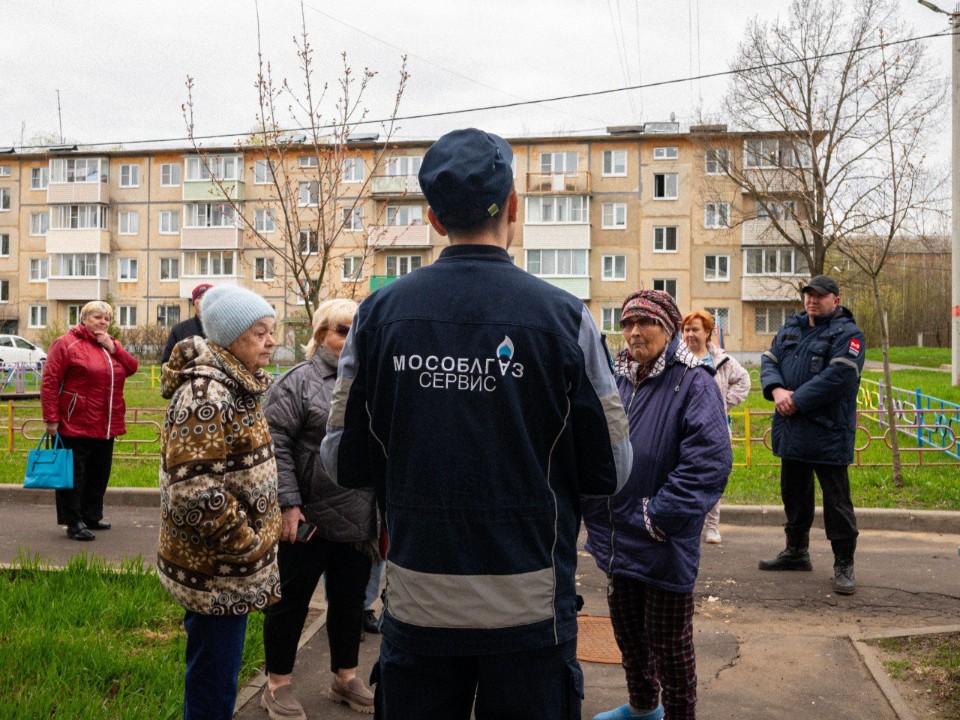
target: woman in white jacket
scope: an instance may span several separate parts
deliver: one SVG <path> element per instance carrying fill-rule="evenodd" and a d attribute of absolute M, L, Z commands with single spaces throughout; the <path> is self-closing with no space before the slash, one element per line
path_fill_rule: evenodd
<path fill-rule="evenodd" d="M 704 363 L 713 365 L 716 370 L 715 379 L 722 395 L 727 414 L 747 397 L 751 384 L 748 371 L 738 362 L 719 347 L 710 342 L 715 324 L 711 314 L 702 310 L 696 310 L 685 315 L 682 320 L 682 337 L 693 354 Z M 705 518 L 705 542 L 718 545 L 721 541 L 719 530 L 720 503 L 719 499 Z"/>

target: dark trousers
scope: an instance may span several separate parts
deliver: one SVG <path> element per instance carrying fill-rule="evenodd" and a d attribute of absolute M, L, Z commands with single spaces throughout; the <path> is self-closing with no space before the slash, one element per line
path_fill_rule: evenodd
<path fill-rule="evenodd" d="M 328 605 L 326 625 L 331 656 L 331 671 L 357 667 L 364 601 L 364 594 L 370 573 L 371 559 L 350 543 L 331 542 L 315 535 L 308 543 L 279 542 L 278 558 L 281 584 L 281 600 L 265 610 L 264 639 L 267 672 L 278 674 L 291 674 L 295 663 L 297 648 L 308 611 L 308 606 L 321 575 L 325 572 Z"/>
<path fill-rule="evenodd" d="M 692 622 L 694 610 L 693 593 L 674 593 L 637 580 L 618 576 L 611 579 L 608 591 L 608 602 L 615 638 L 621 651 L 631 706 L 648 712 L 662 702 L 666 717 L 672 720 L 694 720 L 696 716 L 697 682 Z"/>
<path fill-rule="evenodd" d="M 855 515 L 850 493 L 850 488 L 847 465 L 816 464 L 782 459 L 781 470 L 781 492 L 787 521 L 785 526 L 788 540 L 791 544 L 796 544 L 796 539 L 807 537 L 813 522 L 815 507 L 814 473 L 819 481 L 823 495 L 823 513 L 826 536 L 832 543 L 836 553 L 849 552 L 851 558 L 858 533 Z"/>
<path fill-rule="evenodd" d="M 375 682 L 375 720 L 467 720 L 474 709 L 476 720 L 516 720 L 534 718 L 541 720 L 580 720 L 583 692 L 583 674 L 576 658 L 576 638 L 558 646 L 518 652 L 479 656 L 427 656 L 408 653 L 382 638 L 379 661 L 371 676 L 371 684 Z"/>
<path fill-rule="evenodd" d="M 238 677 L 241 665 L 247 619 L 247 615 L 231 616 L 213 616 L 187 611 L 183 620 L 187 635 L 183 720 L 232 720 L 238 689 Z"/>
<path fill-rule="evenodd" d="M 81 521 L 95 523 L 103 518 L 103 499 L 110 477 L 112 462 L 114 439 L 107 440 L 82 437 L 61 436 L 62 444 L 73 451 L 74 485 L 73 490 L 55 490 L 58 525 L 72 526 Z"/>

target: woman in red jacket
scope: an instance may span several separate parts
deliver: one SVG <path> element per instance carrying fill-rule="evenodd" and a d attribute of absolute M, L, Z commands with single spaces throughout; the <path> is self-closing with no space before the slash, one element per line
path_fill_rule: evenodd
<path fill-rule="evenodd" d="M 123 388 L 126 377 L 136 372 L 139 362 L 107 333 L 113 312 L 109 303 L 92 300 L 83 307 L 79 324 L 57 339 L 49 348 L 41 382 L 41 400 L 46 432 L 51 435 L 59 434 L 65 447 L 73 449 L 74 489 L 56 491 L 57 523 L 67 526 L 67 535 L 74 540 L 87 541 L 96 539 L 91 529 L 106 530 L 112 526 L 103 519 L 103 499 L 110 476 L 114 438 L 125 433 Z"/>

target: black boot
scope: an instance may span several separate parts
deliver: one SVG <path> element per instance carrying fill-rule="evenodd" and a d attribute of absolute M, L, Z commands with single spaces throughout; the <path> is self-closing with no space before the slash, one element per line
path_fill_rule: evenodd
<path fill-rule="evenodd" d="M 769 571 L 812 571 L 812 565 L 808 551 L 809 543 L 809 533 L 792 533 L 787 530 L 787 544 L 785 549 L 778 554 L 776 558 L 760 560 L 758 566 L 760 570 Z"/>
<path fill-rule="evenodd" d="M 856 592 L 856 584 L 854 572 L 854 554 L 856 546 L 856 538 L 843 540 L 832 541 L 832 545 L 835 559 L 833 589 L 837 594 L 850 595 Z"/>

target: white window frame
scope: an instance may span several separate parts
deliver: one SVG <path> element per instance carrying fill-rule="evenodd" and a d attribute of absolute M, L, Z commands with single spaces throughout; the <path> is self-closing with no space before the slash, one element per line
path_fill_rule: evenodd
<path fill-rule="evenodd" d="M 546 225 L 589 224 L 589 197 L 582 195 L 565 195 L 563 196 L 528 196 L 526 200 L 525 223 L 530 224 Z M 550 220 L 544 220 L 545 209 L 549 209 Z M 570 219 L 576 215 L 579 219 Z M 562 214 L 564 219 L 557 219 Z"/>
<path fill-rule="evenodd" d="M 42 258 L 31 258 L 29 261 L 29 282 L 46 282 L 49 276 L 49 257 Z"/>
<path fill-rule="evenodd" d="M 184 251 L 181 256 L 181 269 L 182 277 L 237 277 L 237 251 L 200 250 L 198 251 Z M 219 271 L 214 270 L 219 266 Z M 201 267 L 205 264 L 206 268 Z"/>
<path fill-rule="evenodd" d="M 301 255 L 319 255 L 319 235 L 317 231 L 313 230 L 299 230 L 298 248 Z"/>
<path fill-rule="evenodd" d="M 132 328 L 137 326 L 137 305 L 117 305 L 117 326 L 123 328 Z"/>
<path fill-rule="evenodd" d="M 705 160 L 704 167 L 705 174 L 710 175 L 725 175 L 729 167 L 730 152 L 728 148 L 708 148 L 705 153 L 704 160 Z"/>
<path fill-rule="evenodd" d="M 603 151 L 602 160 L 602 176 L 607 177 L 627 177 L 627 150 L 623 149 L 611 149 Z"/>
<path fill-rule="evenodd" d="M 140 168 L 139 164 L 120 164 L 120 171 L 119 188 L 136 188 L 140 186 Z"/>
<path fill-rule="evenodd" d="M 601 210 L 601 229 L 627 230 L 627 203 L 602 203 Z"/>
<path fill-rule="evenodd" d="M 540 172 L 546 174 L 573 174 L 579 172 L 579 154 L 575 151 L 559 151 L 557 152 L 541 152 L 540 157 Z"/>
<path fill-rule="evenodd" d="M 760 138 L 745 138 L 743 148 L 743 162 L 745 168 L 756 169 L 767 169 L 776 168 L 779 158 L 779 142 L 777 138 L 762 137 Z"/>
<path fill-rule="evenodd" d="M 730 255 L 708 254 L 704 256 L 704 282 L 726 282 L 730 280 Z M 713 271 L 708 267 L 712 258 L 713 262 Z"/>
<path fill-rule="evenodd" d="M 31 179 L 30 190 L 47 190 L 49 183 L 49 166 L 43 166 L 31 168 Z"/>
<path fill-rule="evenodd" d="M 0 165 L 0 177 L 7 177 L 11 176 L 11 166 L 7 165 Z"/>
<path fill-rule="evenodd" d="M 679 173 L 654 173 L 653 180 L 653 199 L 658 200 L 677 200 L 679 195 Z M 658 188 L 658 178 L 662 178 L 662 188 Z M 669 194 L 672 188 L 673 194 Z M 662 194 L 657 193 L 662 190 Z"/>
<path fill-rule="evenodd" d="M 341 178 L 343 183 L 359 183 L 364 181 L 365 169 L 364 162 L 362 157 L 351 157 L 343 160 Z"/>
<path fill-rule="evenodd" d="M 679 244 L 679 230 L 677 226 L 655 226 L 653 229 L 653 252 L 658 254 L 662 253 L 664 254 L 677 253 Z M 669 245 L 672 234 L 672 249 Z"/>
<path fill-rule="evenodd" d="M 159 234 L 170 235 L 179 234 L 180 230 L 180 215 L 178 210 L 165 210 L 159 212 L 158 222 L 159 224 Z"/>
<path fill-rule="evenodd" d="M 0 212 L 11 212 L 12 196 L 12 192 L 10 188 L 6 187 L 2 187 L 0 190 Z"/>
<path fill-rule="evenodd" d="M 652 284 L 654 290 L 658 290 L 669 293 L 676 301 L 677 297 L 677 278 L 654 278 Z M 672 286 L 673 290 L 668 289 Z"/>
<path fill-rule="evenodd" d="M 136 211 L 120 211 L 118 214 L 118 235 L 137 235 L 139 232 L 139 213 Z"/>
<path fill-rule="evenodd" d="M 423 156 L 394 156 L 386 160 L 384 167 L 384 174 L 387 176 L 417 176 L 422 162 Z"/>
<path fill-rule="evenodd" d="M 257 208 L 255 211 L 255 231 L 263 233 L 275 232 L 276 228 L 274 214 L 272 208 Z"/>
<path fill-rule="evenodd" d="M 81 313 L 83 305 L 77 304 L 71 304 L 66 306 L 67 325 L 72 327 L 80 323 Z"/>
<path fill-rule="evenodd" d="M 181 258 L 177 257 L 161 257 L 158 262 L 159 282 L 177 282 L 180 278 L 180 264 Z M 164 277 L 165 273 L 168 276 Z"/>
<path fill-rule="evenodd" d="M 385 259 L 385 263 L 386 275 L 392 277 L 399 277 L 410 273 L 423 266 L 423 259 L 421 255 L 388 255 Z M 394 272 L 389 271 L 392 264 Z"/>
<path fill-rule="evenodd" d="M 163 327 L 169 328 L 180 322 L 181 310 L 180 305 L 161 304 L 157 306 L 157 324 Z M 175 314 L 174 318 L 169 317 L 173 314 Z"/>
<path fill-rule="evenodd" d="M 343 224 L 343 230 L 346 232 L 360 232 L 364 230 L 363 215 L 363 207 L 355 207 L 351 208 L 341 208 L 341 217 Z M 421 224 L 422 222 L 422 214 L 421 216 Z"/>
<path fill-rule="evenodd" d="M 197 155 L 185 157 L 185 171 L 184 182 L 213 182 L 216 178 L 222 182 L 243 181 L 243 171 L 242 154 L 230 154 L 204 157 Z"/>
<path fill-rule="evenodd" d="M 138 258 L 117 258 L 117 283 L 123 283 L 138 282 Z"/>
<path fill-rule="evenodd" d="M 181 184 L 181 167 L 180 163 L 162 163 L 160 167 L 160 187 L 179 187 Z"/>
<path fill-rule="evenodd" d="M 709 202 L 704 204 L 704 229 L 730 229 L 730 203 L 726 202 Z"/>
<path fill-rule="evenodd" d="M 237 215 L 234 206 L 228 203 L 191 203 L 184 205 L 183 223 L 182 228 L 208 228 L 213 227 L 226 228 L 237 227 Z M 219 218 L 220 223 L 213 223 Z"/>
<path fill-rule="evenodd" d="M 272 164 L 269 159 L 255 159 L 253 168 L 255 185 L 268 185 L 274 182 Z"/>
<path fill-rule="evenodd" d="M 363 260 L 363 256 L 344 256 L 342 259 L 341 274 L 341 280 L 344 282 L 362 282 L 364 275 Z"/>
<path fill-rule="evenodd" d="M 421 226 L 423 223 L 423 209 L 421 205 L 391 205 L 386 207 L 384 218 L 386 226 Z"/>
<path fill-rule="evenodd" d="M 28 311 L 28 328 L 45 328 L 47 325 L 47 305 L 30 305 Z"/>
<path fill-rule="evenodd" d="M 775 335 L 785 322 L 786 318 L 794 312 L 792 308 L 786 306 L 770 305 L 760 305 L 754 307 L 754 331 L 756 335 Z M 759 328 L 759 322 L 762 316 L 764 328 Z M 771 323 L 771 313 L 780 317 L 774 317 Z"/>
<path fill-rule="evenodd" d="M 611 307 L 601 307 L 601 331 L 604 333 L 615 333 L 619 331 L 619 318 L 621 310 L 621 306 L 615 306 Z"/>
<path fill-rule="evenodd" d="M 553 248 L 555 249 L 534 249 L 526 250 L 525 261 L 525 267 L 528 272 L 538 277 L 561 278 L 589 278 L 589 251 L 585 249 Z M 569 266 L 569 272 L 559 272 L 562 264 Z"/>
<path fill-rule="evenodd" d="M 653 156 L 654 160 L 671 160 L 678 159 L 679 155 L 678 146 L 663 146 L 661 147 L 655 147 L 653 151 Z"/>
<path fill-rule="evenodd" d="M 614 255 L 603 255 L 601 259 L 601 279 L 604 281 L 625 281 L 626 277 L 626 256 L 621 254 Z"/>
<path fill-rule="evenodd" d="M 319 181 L 314 180 L 298 182 L 298 207 L 315 207 L 319 205 L 320 186 Z"/>
<path fill-rule="evenodd" d="M 275 276 L 275 259 L 272 257 L 259 256 L 254 259 L 254 281 L 261 282 L 270 282 L 274 280 Z"/>
<path fill-rule="evenodd" d="M 49 277 L 60 279 L 76 279 L 78 278 L 107 280 L 108 255 L 99 253 L 59 253 L 52 256 L 56 264 L 56 274 Z"/>
<path fill-rule="evenodd" d="M 769 207 L 765 207 L 761 202 L 756 201 L 756 218 L 759 220 L 772 220 L 774 217 L 780 221 L 789 221 L 796 217 L 796 201 L 792 200 L 785 200 L 780 202 L 769 204 Z M 770 210 L 773 211 L 771 216 Z"/>
<path fill-rule="evenodd" d="M 319 167 L 319 160 L 317 155 L 300 155 L 298 158 L 298 167 L 303 168 L 315 168 Z"/>
<path fill-rule="evenodd" d="M 46 236 L 49 226 L 49 212 L 37 212 L 30 215 L 30 236 Z"/>
<path fill-rule="evenodd" d="M 107 229 L 108 211 L 106 206 L 97 204 L 83 204 L 81 205 L 55 205 L 51 207 L 50 222 L 49 229 Z"/>
<path fill-rule="evenodd" d="M 800 251 L 793 246 L 775 246 L 749 247 L 743 249 L 743 276 L 758 277 L 809 276 L 809 269 L 806 263 L 806 259 Z M 752 272 L 750 268 L 755 258 L 759 258 L 761 272 Z"/>
<path fill-rule="evenodd" d="M 109 163 L 107 158 L 55 158 L 50 161 L 50 182 L 61 183 L 106 183 L 109 179 Z"/>

